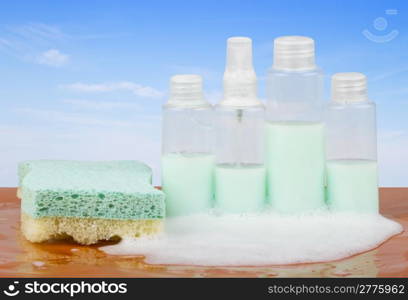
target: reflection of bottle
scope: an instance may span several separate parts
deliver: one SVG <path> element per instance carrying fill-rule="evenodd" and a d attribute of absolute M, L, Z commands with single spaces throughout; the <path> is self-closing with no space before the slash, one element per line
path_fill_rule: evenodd
<path fill-rule="evenodd" d="M 332 100 L 328 106 L 325 114 L 327 133 L 326 149 L 327 153 L 327 194 L 329 207 L 336 211 L 353 211 L 369 213 L 378 213 L 378 205 L 376 134 L 376 127 L 375 104 L 367 99 L 366 77 L 360 73 L 337 73 L 332 78 Z"/>
<path fill-rule="evenodd" d="M 216 137 L 216 151 L 215 194 L 216 206 L 222 211 L 232 213 L 240 213 L 256 211 L 262 208 L 265 199 L 265 171 L 263 157 L 264 106 L 257 98 L 257 89 L 256 76 L 252 63 L 252 41 L 245 37 L 228 38 L 227 49 L 227 61 L 224 76 L 224 99 L 216 106 L 216 122 L 217 126 Z"/>
<path fill-rule="evenodd" d="M 314 54 L 314 42 L 311 38 L 298 36 L 286 36 L 275 39 L 274 44 L 274 62 L 267 78 L 267 110 L 266 147 L 268 199 L 273 208 L 280 212 L 290 213 L 306 211 L 324 206 L 324 129 L 322 121 L 323 94 L 323 72 L 315 65 Z"/>
<path fill-rule="evenodd" d="M 167 216 L 185 215 L 204 211 L 210 207 L 213 196 L 213 169 L 214 165 L 212 120 L 213 112 L 211 105 L 204 99 L 202 91 L 202 78 L 197 75 L 176 75 L 171 78 L 171 93 L 169 101 L 163 106 L 162 141 L 162 185 L 166 198 Z"/>

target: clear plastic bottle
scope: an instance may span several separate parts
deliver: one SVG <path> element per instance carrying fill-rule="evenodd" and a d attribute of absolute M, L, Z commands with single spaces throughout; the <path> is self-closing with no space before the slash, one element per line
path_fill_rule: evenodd
<path fill-rule="evenodd" d="M 167 216 L 175 216 L 186 215 L 205 211 L 211 206 L 213 199 L 213 175 L 215 159 L 213 152 L 214 139 L 213 124 L 213 107 L 203 98 L 202 85 L 202 78 L 198 75 L 176 75 L 171 78 L 170 87 L 170 98 L 163 108 L 162 135 L 162 187 L 166 197 Z"/>
<path fill-rule="evenodd" d="M 245 37 L 234 37 L 227 40 L 227 60 L 223 83 L 224 87 L 224 98 L 216 107 L 216 146 L 215 195 L 216 207 L 220 210 L 227 213 L 243 213 L 257 211 L 263 207 L 265 199 L 265 176 L 263 140 L 264 136 L 264 107 L 257 97 L 257 81 L 252 62 L 252 40 Z"/>
<path fill-rule="evenodd" d="M 376 113 L 375 104 L 368 100 L 367 93 L 366 78 L 364 74 L 358 73 L 337 73 L 332 78 L 332 98 L 325 112 L 326 129 L 327 177 L 327 199 L 330 209 L 336 211 L 347 211 L 367 213 L 378 213 L 379 206 L 378 199 L 376 122 Z"/>
<path fill-rule="evenodd" d="M 325 162 L 324 149 L 324 128 L 322 120 L 323 102 L 323 72 L 315 65 L 314 42 L 311 38 L 299 36 L 284 36 L 274 40 L 274 63 L 267 76 L 267 101 L 266 156 L 268 201 L 276 211 L 286 213 L 297 213 L 324 207 L 324 166 Z"/>

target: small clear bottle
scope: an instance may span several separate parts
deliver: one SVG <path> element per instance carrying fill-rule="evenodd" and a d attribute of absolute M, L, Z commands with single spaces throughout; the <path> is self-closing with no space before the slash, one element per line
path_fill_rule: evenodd
<path fill-rule="evenodd" d="M 162 133 L 162 188 L 166 196 L 166 206 L 167 216 L 180 216 L 203 212 L 211 207 L 213 199 L 213 175 L 215 159 L 213 152 L 214 139 L 213 120 L 213 108 L 204 98 L 202 90 L 202 78 L 198 75 L 176 75 L 171 78 L 170 85 L 170 98 L 163 108 Z"/>
<path fill-rule="evenodd" d="M 322 120 L 323 104 L 323 71 L 315 65 L 314 41 L 310 38 L 301 36 L 283 36 L 274 40 L 274 63 L 267 76 L 267 97 L 266 154 L 268 201 L 274 210 L 284 213 L 298 213 L 324 207 L 324 166 L 325 162 L 324 149 L 324 128 Z"/>
<path fill-rule="evenodd" d="M 368 100 L 365 74 L 350 72 L 352 73 L 338 73 L 332 76 L 332 98 L 325 111 L 326 130 L 327 176 L 327 201 L 330 209 L 334 211 L 347 211 L 365 213 L 379 213 L 378 190 L 377 157 L 376 122 L 376 111 L 375 104 Z"/>
<path fill-rule="evenodd" d="M 245 213 L 259 211 L 263 207 L 265 199 L 265 176 L 263 140 L 264 136 L 264 107 L 257 97 L 257 81 L 252 62 L 252 40 L 246 37 L 232 37 L 227 40 L 227 59 L 223 82 L 224 88 L 224 96 L 222 100 L 216 107 L 216 141 L 215 200 L 217 209 L 226 213 Z"/>

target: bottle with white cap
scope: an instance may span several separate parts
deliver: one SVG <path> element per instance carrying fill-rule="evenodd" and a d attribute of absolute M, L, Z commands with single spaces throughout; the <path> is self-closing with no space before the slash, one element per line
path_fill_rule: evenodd
<path fill-rule="evenodd" d="M 323 72 L 315 64 L 314 40 L 308 37 L 298 36 L 283 36 L 274 40 L 274 59 L 272 68 L 268 72 L 266 85 L 267 99 L 266 152 L 268 201 L 272 208 L 282 213 L 299 213 L 324 207 L 324 166 L 325 162 L 324 149 L 324 128 L 322 120 L 323 104 Z"/>
<path fill-rule="evenodd" d="M 263 151 L 264 127 L 264 106 L 257 97 L 257 81 L 252 61 L 252 40 L 246 37 L 232 37 L 227 40 L 227 59 L 223 82 L 224 94 L 222 101 L 216 106 L 216 142 L 215 197 L 216 207 L 221 211 L 227 213 L 245 213 L 261 210 L 265 200 L 265 172 Z"/>
<path fill-rule="evenodd" d="M 325 111 L 326 130 L 327 176 L 327 199 L 330 209 L 334 211 L 348 211 L 364 213 L 378 213 L 379 206 L 378 199 L 376 120 L 375 104 L 368 100 L 366 78 L 364 74 L 350 72 L 352 73 L 338 73 L 332 76 L 332 95 L 331 100 Z"/>
<path fill-rule="evenodd" d="M 213 152 L 214 137 L 213 122 L 213 108 L 204 98 L 202 88 L 202 78 L 198 75 L 174 75 L 170 81 L 170 98 L 163 108 L 162 133 L 162 188 L 166 196 L 166 204 L 167 216 L 177 216 L 203 212 L 210 208 L 213 200 L 213 175 L 215 159 Z"/>

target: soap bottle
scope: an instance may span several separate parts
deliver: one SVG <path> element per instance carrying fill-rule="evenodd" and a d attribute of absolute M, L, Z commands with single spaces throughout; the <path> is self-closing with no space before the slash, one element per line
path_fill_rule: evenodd
<path fill-rule="evenodd" d="M 162 189 L 166 196 L 166 210 L 167 216 L 181 216 L 204 212 L 211 207 L 214 193 L 213 188 L 213 175 L 215 159 L 213 151 L 214 141 L 213 118 L 213 107 L 205 99 L 203 95 L 201 75 L 174 75 L 170 81 L 170 97 L 168 101 L 163 107 L 162 132 Z"/>
<path fill-rule="evenodd" d="M 264 148 L 263 142 L 264 138 L 264 106 L 257 97 L 257 81 L 252 62 L 252 40 L 246 37 L 232 37 L 227 40 L 227 58 L 223 81 L 224 93 L 223 98 L 216 107 L 216 140 L 215 197 L 216 208 L 223 213 L 246 213 L 259 211 L 263 208 L 265 197 L 265 185 Z"/>
<path fill-rule="evenodd" d="M 327 176 L 327 199 L 329 207 L 332 211 L 367 213 L 379 213 L 377 161 L 376 118 L 376 111 L 375 104 L 368 100 L 366 78 L 364 74 L 351 72 L 352 73 L 338 73 L 332 76 L 332 98 L 325 111 L 326 130 Z"/>
<path fill-rule="evenodd" d="M 301 213 L 325 207 L 324 196 L 324 167 L 325 163 L 324 146 L 324 125 L 322 121 L 323 103 L 323 72 L 315 63 L 315 57 L 314 40 L 308 37 L 298 36 L 285 36 L 274 39 L 274 63 L 267 75 L 266 84 L 267 99 L 266 154 L 268 202 L 274 210 L 280 213 Z"/>

